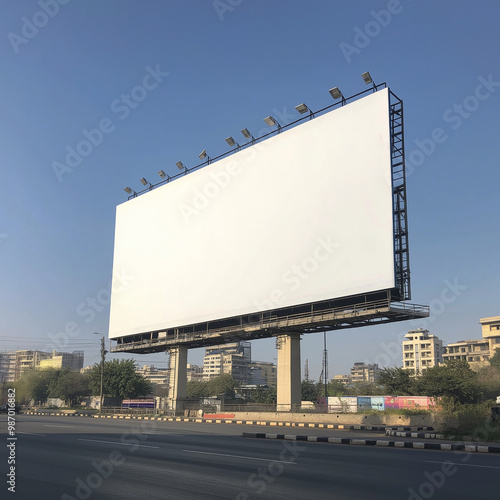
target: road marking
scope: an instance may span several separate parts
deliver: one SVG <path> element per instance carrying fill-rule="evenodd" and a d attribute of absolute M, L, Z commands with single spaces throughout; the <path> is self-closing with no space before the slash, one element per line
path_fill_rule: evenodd
<path fill-rule="evenodd" d="M 183 452 L 194 453 L 212 455 L 227 457 L 234 458 L 239 458 L 253 460 L 265 461 L 269 462 L 273 461 L 278 462 L 285 464 L 296 464 L 296 462 L 292 462 L 279 460 L 269 459 L 260 458 L 244 456 L 240 456 L 225 454 L 209 452 L 198 451 L 194 450 L 182 450 Z"/>
<path fill-rule="evenodd" d="M 450 462 L 429 461 L 428 461 L 424 461 L 430 463 L 437 463 L 442 464 L 447 463 L 445 464 L 450 464 L 450 463 L 457 466 L 467 466 L 472 467 L 489 468 L 500 469 L 500 467 L 496 466 L 481 465 L 469 464 L 465 464 Z"/>
<path fill-rule="evenodd" d="M 43 424 L 44 426 L 55 427 L 59 427 L 74 428 L 74 426 L 68 425 L 64 425 L 48 424 Z"/>
<path fill-rule="evenodd" d="M 46 434 L 43 434 L 33 433 L 17 431 L 17 434 L 36 435 L 34 436 L 44 436 L 45 438 Z"/>
<path fill-rule="evenodd" d="M 88 439 L 80 438 L 77 440 L 94 442 L 111 444 L 129 446 L 153 448 L 157 449 L 160 447 L 156 446 L 143 445 L 132 443 L 124 443 L 113 441 L 108 441 L 100 440 Z"/>

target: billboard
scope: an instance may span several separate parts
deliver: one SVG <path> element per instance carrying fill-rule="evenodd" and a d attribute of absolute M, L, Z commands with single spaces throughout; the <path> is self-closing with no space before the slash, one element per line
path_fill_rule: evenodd
<path fill-rule="evenodd" d="M 386 289 L 395 288 L 392 184 L 391 174 L 389 110 L 389 90 L 384 89 L 322 115 L 154 189 L 117 207 L 113 269 L 114 275 L 127 275 L 127 281 L 112 287 L 109 336 L 113 338 L 167 329 Z"/>

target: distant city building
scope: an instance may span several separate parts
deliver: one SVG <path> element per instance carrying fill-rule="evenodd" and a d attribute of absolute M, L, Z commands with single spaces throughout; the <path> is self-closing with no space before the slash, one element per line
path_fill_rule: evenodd
<path fill-rule="evenodd" d="M 72 370 L 80 370 L 83 366 L 83 351 L 76 351 L 72 353 L 63 353 L 57 352 L 49 353 L 36 350 L 20 350 L 3 353 L 0 353 L 0 381 L 7 382 L 15 382 L 19 380 L 23 371 L 31 369 L 32 370 L 47 368 L 57 368 L 68 367 Z"/>
<path fill-rule="evenodd" d="M 0 353 L 0 382 L 11 382 L 15 381 L 15 353 L 9 352 Z"/>
<path fill-rule="evenodd" d="M 430 334 L 428 330 L 420 328 L 415 330 L 411 330 L 405 335 L 405 339 L 402 343 L 403 349 L 403 368 L 411 372 L 412 375 L 420 375 L 427 369 L 441 364 L 443 360 L 443 342 L 437 336 Z"/>
<path fill-rule="evenodd" d="M 242 384 L 248 384 L 250 379 L 250 372 L 249 365 L 251 361 L 251 346 L 250 342 L 240 342 L 230 343 L 208 347 L 205 350 L 203 369 L 203 379 L 206 381 L 223 374 L 231 374 L 233 378 Z"/>
<path fill-rule="evenodd" d="M 453 343 L 448 344 L 443 355 L 443 361 L 456 360 L 466 360 L 472 368 L 476 370 L 487 364 L 489 360 L 500 346 L 500 316 L 485 318 L 479 320 L 482 328 L 482 339 L 474 340 L 463 340 Z"/>
<path fill-rule="evenodd" d="M 350 382 L 354 383 L 357 382 L 375 382 L 377 381 L 380 369 L 378 364 L 366 364 L 362 362 L 356 362 L 353 367 L 350 371 L 351 373 L 350 378 Z"/>
<path fill-rule="evenodd" d="M 277 375 L 276 366 L 273 362 L 253 361 L 249 364 L 250 375 L 250 379 L 249 384 L 259 386 L 267 386 L 270 388 L 277 388 Z"/>
<path fill-rule="evenodd" d="M 448 344 L 445 348 L 445 351 L 443 355 L 443 362 L 454 360 L 464 360 L 468 362 L 472 369 L 476 369 L 486 364 L 490 358 L 489 340 L 462 340 L 457 342 Z"/>
<path fill-rule="evenodd" d="M 483 339 L 487 339 L 489 342 L 490 357 L 494 356 L 496 349 L 500 348 L 500 315 L 495 317 L 491 317 L 480 319 L 480 323 L 482 327 L 482 335 Z"/>
<path fill-rule="evenodd" d="M 334 375 L 334 377 L 330 380 L 332 381 L 336 381 L 344 383 L 346 385 L 350 384 L 351 381 L 351 377 L 348 375 Z"/>
<path fill-rule="evenodd" d="M 193 381 L 202 381 L 203 379 L 203 367 L 193 364 L 187 364 L 187 380 L 188 382 Z"/>
<path fill-rule="evenodd" d="M 70 369 L 72 371 L 79 371 L 83 368 L 84 360 L 84 351 L 75 351 L 71 353 L 64 353 L 53 351 L 49 358 L 44 359 L 40 360 L 39 364 L 37 368 L 42 369 L 53 368 L 57 369 L 66 368 Z"/>
<path fill-rule="evenodd" d="M 154 384 L 158 386 L 163 387 L 167 386 L 169 382 L 169 376 L 170 372 L 169 369 L 163 368 L 165 369 L 158 368 L 152 365 L 146 365 L 137 368 L 136 372 L 142 375 L 145 379 Z"/>

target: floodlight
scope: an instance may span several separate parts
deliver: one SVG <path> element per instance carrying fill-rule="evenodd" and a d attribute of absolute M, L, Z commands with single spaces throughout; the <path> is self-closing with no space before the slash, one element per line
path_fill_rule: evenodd
<path fill-rule="evenodd" d="M 162 179 L 166 177 L 168 177 L 166 173 L 162 170 L 161 169 L 158 173 L 158 174 Z"/>
<path fill-rule="evenodd" d="M 132 194 L 133 191 L 132 190 L 130 187 L 126 187 L 125 189 L 124 187 L 124 191 L 128 194 Z"/>
<path fill-rule="evenodd" d="M 369 72 L 365 72 L 361 75 L 366 85 L 367 84 L 373 83 L 372 77 L 371 76 Z"/>
<path fill-rule="evenodd" d="M 295 106 L 295 109 L 301 114 L 303 114 L 309 111 L 309 110 L 308 106 L 304 103 L 298 104 L 300 105 Z"/>
<path fill-rule="evenodd" d="M 186 168 L 181 161 L 176 162 L 176 164 L 179 170 L 181 170 L 185 169 L 187 170 Z"/>
<path fill-rule="evenodd" d="M 245 138 L 254 140 L 254 138 L 253 136 L 247 128 L 245 128 L 240 131 Z"/>
<path fill-rule="evenodd" d="M 239 144 L 235 141 L 233 137 L 229 136 L 229 137 L 225 139 L 229 146 L 235 146 L 239 147 Z"/>
<path fill-rule="evenodd" d="M 140 181 L 145 187 L 148 183 L 148 182 L 145 178 L 141 178 Z"/>
<path fill-rule="evenodd" d="M 276 126 L 280 127 L 277 121 L 274 117 L 270 116 L 267 117 L 263 119 L 268 126 L 273 127 L 271 126 Z"/>
<path fill-rule="evenodd" d="M 199 158 L 203 160 L 204 159 L 208 156 L 207 153 L 206 149 L 205 149 L 199 154 Z"/>
<path fill-rule="evenodd" d="M 338 87 L 335 87 L 329 90 L 329 92 L 334 100 L 335 99 L 343 98 L 342 92 L 340 91 Z"/>

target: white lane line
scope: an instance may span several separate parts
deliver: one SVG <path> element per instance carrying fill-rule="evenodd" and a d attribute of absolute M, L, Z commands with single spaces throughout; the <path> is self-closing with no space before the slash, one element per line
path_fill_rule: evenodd
<path fill-rule="evenodd" d="M 472 467 L 487 468 L 500 469 L 500 467 L 496 466 L 481 465 L 469 464 L 465 464 L 450 462 L 430 461 L 426 461 L 424 462 L 433 463 L 444 464 L 444 463 L 448 464 L 452 464 L 458 466 L 467 466 Z"/>
<path fill-rule="evenodd" d="M 17 431 L 17 434 L 23 434 L 30 435 L 41 436 L 46 437 L 46 434 L 42 434 L 34 433 L 25 432 Z"/>
<path fill-rule="evenodd" d="M 64 425 L 48 424 L 43 424 L 44 426 L 53 427 L 61 427 L 70 428 L 74 428 L 74 426 L 68 425 Z"/>
<path fill-rule="evenodd" d="M 279 460 L 260 458 L 244 456 L 241 456 L 225 454 L 209 452 L 198 451 L 192 450 L 182 450 L 183 452 L 194 453 L 220 456 L 234 458 L 239 458 L 253 460 L 265 461 L 269 462 L 273 461 L 278 462 L 285 464 L 296 464 L 296 462 L 292 462 Z"/>
<path fill-rule="evenodd" d="M 111 444 L 118 445 L 140 447 L 153 448 L 157 449 L 160 447 L 156 446 L 143 445 L 132 443 L 124 443 L 113 441 L 108 441 L 100 440 L 88 439 L 80 438 L 77 440 L 94 442 Z"/>

